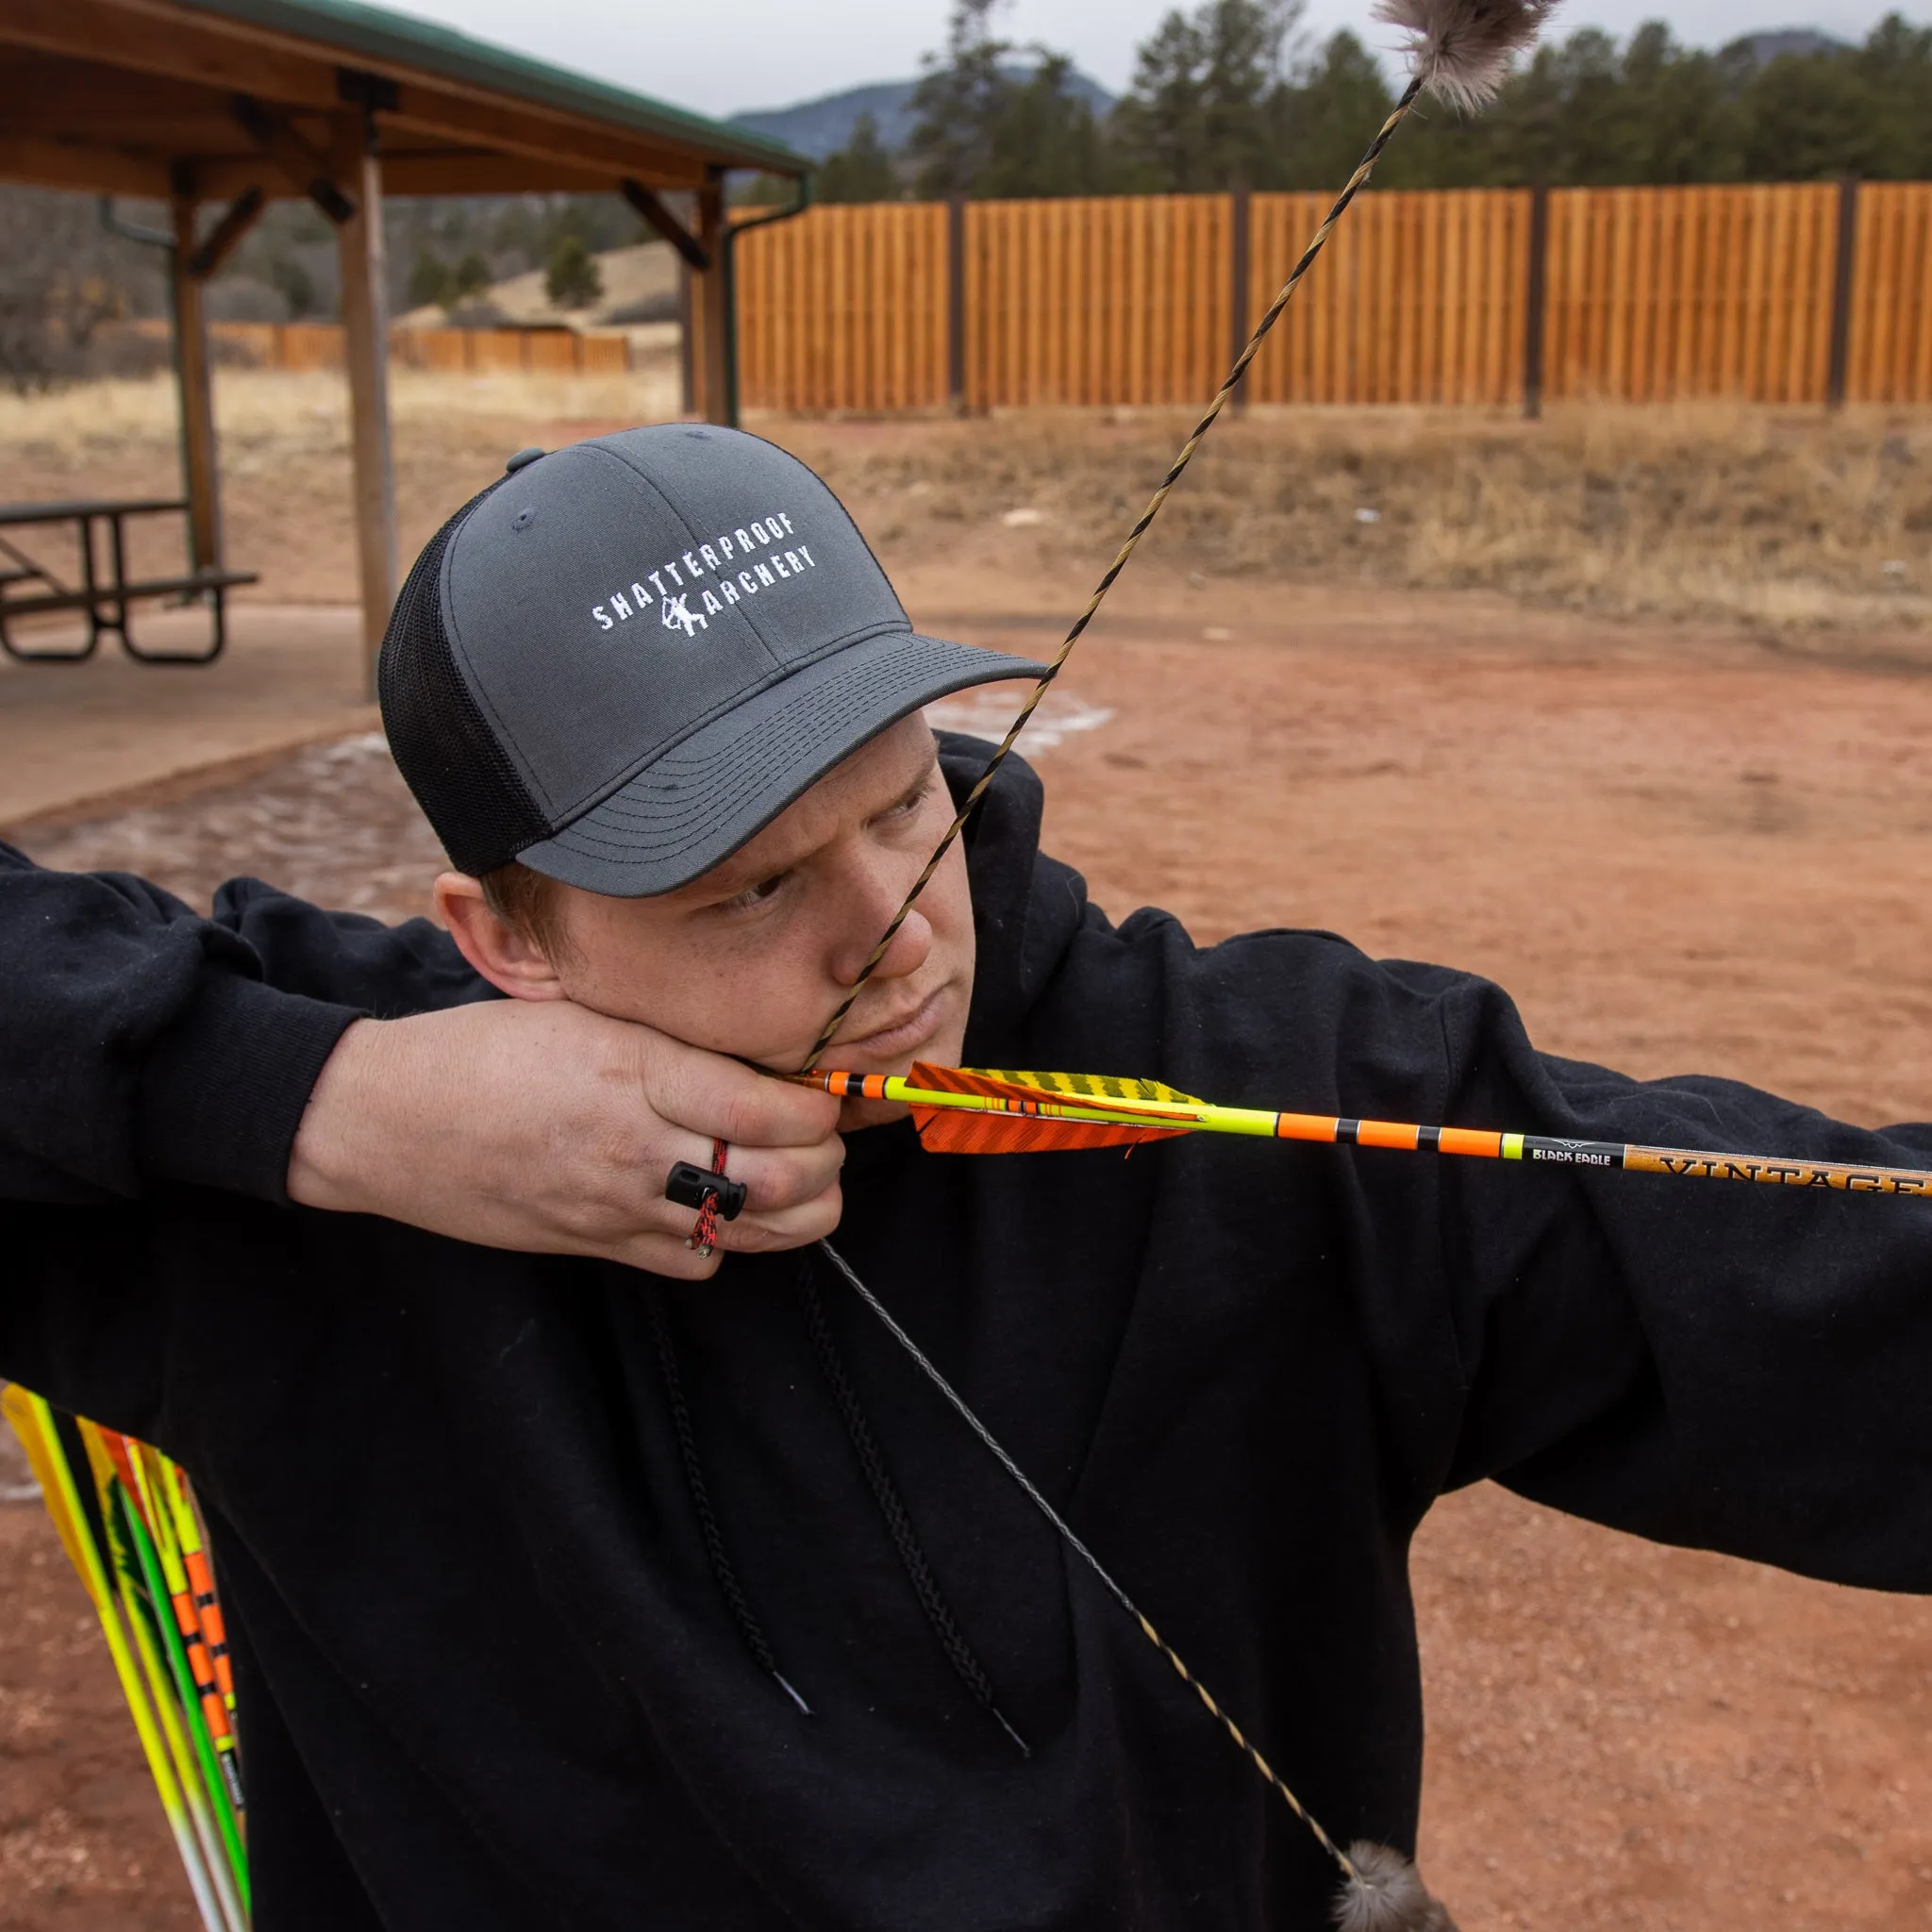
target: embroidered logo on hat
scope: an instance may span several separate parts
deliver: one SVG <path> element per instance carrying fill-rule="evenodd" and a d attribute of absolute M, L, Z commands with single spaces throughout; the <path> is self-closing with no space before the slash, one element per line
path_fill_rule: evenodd
<path fill-rule="evenodd" d="M 782 512 L 767 521 L 753 520 L 683 553 L 682 565 L 692 586 L 681 591 L 667 587 L 686 584 L 677 559 L 668 560 L 644 575 L 659 602 L 660 621 L 665 627 L 682 626 L 689 636 L 708 625 L 708 617 L 783 580 L 816 568 L 809 547 L 798 536 L 791 513 Z M 591 616 L 601 629 L 608 631 L 649 608 L 652 594 L 635 577 L 626 590 L 612 591 L 604 603 L 591 607 Z M 689 608 L 688 598 L 699 596 L 703 608 L 697 612 Z"/>

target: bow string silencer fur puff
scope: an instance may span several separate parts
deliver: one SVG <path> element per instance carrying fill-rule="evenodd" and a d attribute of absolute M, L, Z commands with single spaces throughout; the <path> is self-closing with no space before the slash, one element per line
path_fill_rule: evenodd
<path fill-rule="evenodd" d="M 1428 1892 L 1413 1863 L 1395 1849 L 1362 1840 L 1349 1846 L 1349 1862 L 1353 1870 L 1335 1904 L 1334 1921 L 1339 1932 L 1458 1932 L 1445 1907 Z"/>
<path fill-rule="evenodd" d="M 1531 47 L 1555 7 L 1556 0 L 1376 0 L 1372 16 L 1407 35 L 1404 51 L 1412 72 L 1425 89 L 1459 113 L 1474 113 L 1493 100 L 1515 55 Z"/>

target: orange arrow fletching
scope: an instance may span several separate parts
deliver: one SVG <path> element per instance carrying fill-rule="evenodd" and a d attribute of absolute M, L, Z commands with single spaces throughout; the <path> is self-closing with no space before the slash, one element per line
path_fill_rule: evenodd
<path fill-rule="evenodd" d="M 1059 1151 L 1122 1146 L 1175 1138 L 1191 1130 L 1188 1124 L 1170 1124 L 1173 1115 L 1148 1114 L 1148 1124 L 1059 1119 L 1037 1111 L 1044 1105 L 1090 1106 L 1114 1113 L 1136 1113 L 1135 1102 L 1155 1099 L 1173 1105 L 1198 1105 L 1182 1094 L 1155 1083 L 1107 1076 L 1028 1074 L 942 1067 L 921 1062 L 913 1064 L 906 1077 L 908 1086 L 929 1092 L 952 1092 L 1000 1102 L 1014 1111 L 912 1106 L 912 1119 L 924 1147 L 929 1152 L 980 1154 Z"/>

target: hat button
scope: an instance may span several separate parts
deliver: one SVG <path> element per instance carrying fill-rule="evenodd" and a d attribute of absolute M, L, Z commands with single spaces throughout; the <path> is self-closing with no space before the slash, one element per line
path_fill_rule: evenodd
<path fill-rule="evenodd" d="M 508 459 L 505 468 L 505 475 L 514 475 L 547 453 L 540 447 L 531 446 L 520 449 Z"/>

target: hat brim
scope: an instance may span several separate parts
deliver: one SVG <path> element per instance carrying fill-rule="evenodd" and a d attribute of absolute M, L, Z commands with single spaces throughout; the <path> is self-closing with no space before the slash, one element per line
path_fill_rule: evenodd
<path fill-rule="evenodd" d="M 1046 668 L 1038 662 L 894 629 L 819 658 L 703 727 L 548 838 L 519 852 L 521 862 L 564 883 L 608 896 L 641 897 L 667 893 L 691 882 L 737 851 L 835 766 L 886 728 L 930 702 L 978 685 L 1014 678 L 1039 678 Z"/>

